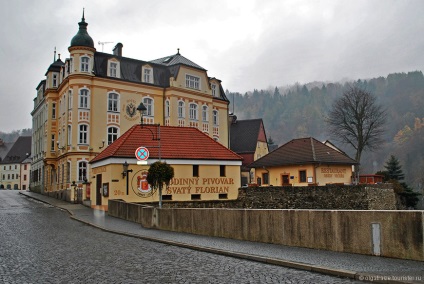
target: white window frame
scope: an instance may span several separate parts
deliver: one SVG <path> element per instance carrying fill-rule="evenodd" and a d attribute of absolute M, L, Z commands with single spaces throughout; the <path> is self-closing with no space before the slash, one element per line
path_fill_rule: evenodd
<path fill-rule="evenodd" d="M 71 145 L 72 145 L 72 125 L 68 125 L 67 130 L 68 131 L 67 134 L 67 142 L 68 146 Z"/>
<path fill-rule="evenodd" d="M 119 128 L 114 126 L 112 126 L 107 128 L 107 145 L 109 145 L 113 143 L 119 136 Z"/>
<path fill-rule="evenodd" d="M 203 105 L 202 108 L 202 121 L 204 122 L 208 122 L 208 107 L 207 105 Z"/>
<path fill-rule="evenodd" d="M 211 84 L 212 95 L 213 97 L 217 97 L 217 85 L 214 83 Z"/>
<path fill-rule="evenodd" d="M 115 62 L 109 62 L 109 69 L 110 77 L 115 77 L 116 79 L 117 75 L 117 65 L 119 65 Z"/>
<path fill-rule="evenodd" d="M 108 63 L 107 75 L 110 77 L 119 78 L 120 78 L 120 62 L 116 60 L 109 60 Z M 113 65 L 115 65 L 114 69 L 113 66 Z"/>
<path fill-rule="evenodd" d="M 214 126 L 218 126 L 219 124 L 219 114 L 218 110 L 213 110 L 213 124 Z"/>
<path fill-rule="evenodd" d="M 58 85 L 58 77 L 57 73 L 53 73 L 52 80 L 52 85 L 53 87 L 57 87 Z"/>
<path fill-rule="evenodd" d="M 190 120 L 198 120 L 198 105 L 195 103 L 190 103 L 189 106 L 189 116 Z"/>
<path fill-rule="evenodd" d="M 80 161 L 78 161 L 78 181 L 84 181 L 84 179 L 87 179 L 88 167 L 88 162 L 84 160 Z"/>
<path fill-rule="evenodd" d="M 146 109 L 145 113 L 143 114 L 146 116 L 154 116 L 154 100 L 152 98 L 148 97 L 144 98 L 143 99 L 143 104 L 145 105 Z"/>
<path fill-rule="evenodd" d="M 178 101 L 178 118 L 185 118 L 185 105 L 184 101 Z"/>
<path fill-rule="evenodd" d="M 74 62 L 73 57 L 70 57 L 70 68 L 69 72 L 70 74 L 74 72 L 73 67 L 74 69 Z"/>
<path fill-rule="evenodd" d="M 68 110 L 72 109 L 73 101 L 72 90 L 68 90 Z"/>
<path fill-rule="evenodd" d="M 56 103 L 54 101 L 52 104 L 52 119 L 56 119 L 57 113 Z"/>
<path fill-rule="evenodd" d="M 88 73 L 90 68 L 90 57 L 85 55 L 80 57 L 80 72 L 84 72 Z"/>
<path fill-rule="evenodd" d="M 141 72 L 143 72 L 142 77 L 143 75 L 143 79 L 142 81 L 146 83 L 151 83 L 152 85 L 153 81 L 153 68 L 147 67 L 143 67 L 143 71 Z"/>
<path fill-rule="evenodd" d="M 186 74 L 186 87 L 192 89 L 200 90 L 200 77 L 189 74 Z"/>
<path fill-rule="evenodd" d="M 87 124 L 79 124 L 78 127 L 78 144 L 82 145 L 86 145 L 89 144 L 89 125 Z M 82 127 L 85 127 L 85 129 L 82 129 Z"/>
<path fill-rule="evenodd" d="M 90 105 L 89 103 L 90 101 L 90 90 L 86 88 L 83 88 L 79 90 L 78 107 L 82 109 L 89 109 Z"/>
<path fill-rule="evenodd" d="M 167 100 L 165 102 L 165 117 L 170 117 L 170 102 L 171 101 Z"/>
<path fill-rule="evenodd" d="M 108 100 L 107 102 L 108 110 L 106 111 L 111 112 L 118 112 L 119 110 L 119 97 L 120 97 L 118 93 L 114 92 L 110 92 L 109 94 L 108 92 Z"/>

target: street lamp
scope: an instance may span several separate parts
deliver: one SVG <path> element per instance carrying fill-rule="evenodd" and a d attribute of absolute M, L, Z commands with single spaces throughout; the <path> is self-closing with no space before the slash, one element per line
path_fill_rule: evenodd
<path fill-rule="evenodd" d="M 148 110 L 147 109 L 143 103 L 141 101 L 138 107 L 137 106 L 137 111 L 141 112 L 140 113 L 141 119 L 140 123 L 142 127 L 143 125 L 143 115 L 144 111 Z"/>
<path fill-rule="evenodd" d="M 132 168 L 131 170 L 128 169 L 129 165 L 126 160 L 123 165 L 122 179 L 123 178 L 127 177 L 126 178 L 126 193 L 128 196 L 129 192 L 129 177 L 128 173 L 133 172 Z"/>

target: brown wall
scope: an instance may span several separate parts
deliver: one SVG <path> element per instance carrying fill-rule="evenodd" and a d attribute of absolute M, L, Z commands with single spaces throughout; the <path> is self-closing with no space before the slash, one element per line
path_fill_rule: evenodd
<path fill-rule="evenodd" d="M 381 226 L 381 256 L 424 261 L 423 231 L 424 223 L 424 211 L 407 211 L 383 210 L 377 211 L 355 210 L 313 210 L 291 209 L 263 209 L 259 210 L 251 209 L 187 209 L 165 208 L 161 209 L 134 204 L 130 204 L 117 200 L 110 200 L 108 215 L 140 223 L 145 227 L 204 235 L 252 241 L 353 253 L 373 255 L 371 225 L 378 222 Z"/>

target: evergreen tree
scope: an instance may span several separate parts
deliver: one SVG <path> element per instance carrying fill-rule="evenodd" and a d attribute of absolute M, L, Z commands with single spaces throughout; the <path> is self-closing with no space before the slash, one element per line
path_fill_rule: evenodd
<path fill-rule="evenodd" d="M 404 175 L 399 160 L 393 155 L 391 155 L 389 159 L 386 163 L 384 167 L 386 168 L 387 174 L 389 180 L 398 180 L 396 181 L 404 180 Z"/>
<path fill-rule="evenodd" d="M 417 193 L 404 182 L 398 182 L 405 178 L 402 168 L 398 159 L 392 154 L 389 159 L 385 165 L 386 171 L 377 173 L 385 175 L 385 182 L 387 180 L 393 184 L 395 193 L 398 194 L 404 206 L 408 208 L 415 208 L 419 200 L 418 196 L 422 194 Z"/>

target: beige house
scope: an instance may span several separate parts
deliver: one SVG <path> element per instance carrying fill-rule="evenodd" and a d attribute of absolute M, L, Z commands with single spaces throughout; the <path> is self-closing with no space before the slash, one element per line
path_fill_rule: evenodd
<path fill-rule="evenodd" d="M 250 167 L 255 168 L 255 179 L 258 186 L 301 186 L 316 185 L 339 184 L 352 184 L 352 166 L 358 163 L 337 148 L 337 150 L 311 137 L 292 140 L 249 165 Z"/>
<path fill-rule="evenodd" d="M 132 127 L 91 161 L 90 166 L 93 172 L 85 186 L 85 198 L 89 199 L 91 207 L 98 207 L 107 210 L 108 199 L 119 199 L 128 202 L 157 202 L 159 198 L 158 193 L 147 184 L 146 177 L 150 164 L 159 161 L 166 162 L 174 168 L 174 177 L 171 181 L 169 186 L 163 190 L 162 200 L 171 202 L 176 201 L 224 200 L 237 198 L 240 185 L 240 168 L 243 161 L 241 157 L 196 128 L 152 125 L 143 124 Z"/>

